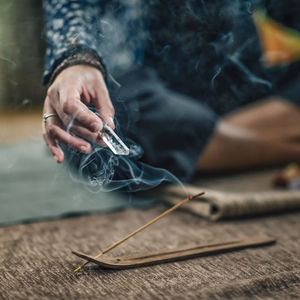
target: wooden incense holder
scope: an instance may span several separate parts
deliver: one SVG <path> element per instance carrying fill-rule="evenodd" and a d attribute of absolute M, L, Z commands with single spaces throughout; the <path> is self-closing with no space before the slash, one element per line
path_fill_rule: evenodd
<path fill-rule="evenodd" d="M 144 230 L 170 213 L 189 201 L 195 199 L 204 195 L 204 191 L 195 195 L 189 197 L 181 201 L 158 216 L 154 218 L 145 224 L 129 234 L 120 240 L 116 242 L 104 250 L 94 257 L 92 259 L 96 259 L 107 253 L 120 245 L 140 232 Z M 74 270 L 74 273 L 78 271 L 88 264 L 91 261 L 86 261 L 86 262 Z"/>
<path fill-rule="evenodd" d="M 124 269 L 140 267 L 164 263 L 188 259 L 200 256 L 223 253 L 246 248 L 273 244 L 277 241 L 272 238 L 264 236 L 253 237 L 238 240 L 234 240 L 223 242 L 218 242 L 199 245 L 193 245 L 171 250 L 167 250 L 123 256 L 102 258 L 101 259 L 96 259 L 90 256 L 73 250 L 72 253 L 88 262 L 96 264 L 105 269 Z"/>

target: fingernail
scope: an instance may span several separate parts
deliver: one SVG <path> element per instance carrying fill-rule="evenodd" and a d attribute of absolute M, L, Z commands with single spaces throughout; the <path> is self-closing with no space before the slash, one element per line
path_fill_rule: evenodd
<path fill-rule="evenodd" d="M 115 125 L 114 120 L 112 117 L 109 117 L 108 120 L 108 126 L 113 129 L 115 129 Z"/>
<path fill-rule="evenodd" d="M 96 122 L 92 124 L 92 130 L 95 131 L 95 132 L 100 130 L 101 128 L 101 124 L 98 122 Z"/>
<path fill-rule="evenodd" d="M 96 138 L 95 142 L 97 143 L 102 140 L 102 133 L 99 132 Z"/>
<path fill-rule="evenodd" d="M 89 147 L 87 146 L 81 146 L 80 148 L 80 152 L 87 153 L 91 152 L 89 151 Z"/>
<path fill-rule="evenodd" d="M 115 128 L 114 119 L 111 117 L 110 116 L 109 120 L 111 127 Z"/>

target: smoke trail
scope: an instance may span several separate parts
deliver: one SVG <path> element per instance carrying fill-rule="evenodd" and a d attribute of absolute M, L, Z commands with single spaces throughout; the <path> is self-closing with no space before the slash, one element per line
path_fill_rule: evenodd
<path fill-rule="evenodd" d="M 184 190 L 184 188 L 180 180 L 174 175 L 165 169 L 157 168 L 144 163 L 139 160 L 143 153 L 142 148 L 131 140 L 122 138 L 130 149 L 130 154 L 127 156 L 121 156 L 113 154 L 110 149 L 98 145 L 94 143 L 92 144 L 93 150 L 90 154 L 82 154 L 66 146 L 62 145 L 61 146 L 64 152 L 68 163 L 72 170 L 77 172 L 78 176 L 72 178 L 80 182 L 83 178 L 87 184 L 92 188 L 94 192 L 103 191 L 107 192 L 121 189 L 130 192 L 134 192 L 153 188 L 165 182 L 179 184 Z"/>
<path fill-rule="evenodd" d="M 65 145 L 61 145 L 65 155 L 68 164 L 71 170 L 70 175 L 74 181 L 82 182 L 88 187 L 90 191 L 96 193 L 100 191 L 108 192 L 117 190 L 121 190 L 129 192 L 136 192 L 153 188 L 163 183 L 171 183 L 180 185 L 184 191 L 185 189 L 181 181 L 174 175 L 165 169 L 154 167 L 140 161 L 143 154 L 142 148 L 132 140 L 123 136 L 120 129 L 121 125 L 115 117 L 115 123 L 116 127 L 115 131 L 129 149 L 129 155 L 115 155 L 110 149 L 91 142 L 92 152 L 88 154 L 83 154 Z M 67 131 L 71 133 L 73 121 L 72 119 L 67 127 Z M 90 110 L 97 114 L 94 107 L 88 106 Z M 120 88 L 119 82 L 115 87 Z M 116 84 L 115 79 L 112 83 Z"/>
<path fill-rule="evenodd" d="M 238 66 L 240 70 L 244 73 L 251 82 L 254 83 L 265 85 L 269 88 L 271 89 L 272 88 L 272 84 L 271 82 L 266 80 L 262 78 L 260 78 L 254 74 L 242 63 L 237 59 L 233 57 L 230 57 L 231 61 L 236 65 Z"/>

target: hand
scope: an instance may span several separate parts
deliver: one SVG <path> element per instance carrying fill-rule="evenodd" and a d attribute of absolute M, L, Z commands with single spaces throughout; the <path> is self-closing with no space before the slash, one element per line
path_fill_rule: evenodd
<path fill-rule="evenodd" d="M 99 132 L 103 126 L 103 121 L 113 129 L 115 128 L 113 120 L 114 116 L 114 109 L 112 104 L 101 72 L 97 69 L 93 67 L 85 65 L 76 65 L 63 70 L 48 89 L 43 108 L 43 112 L 48 114 L 53 113 L 57 115 L 49 118 L 43 124 L 43 137 L 50 151 L 58 163 L 64 162 L 64 154 L 58 144 L 63 143 L 82 153 L 86 154 L 91 152 L 91 145 L 82 138 L 103 145 Z M 94 106 L 100 117 L 100 118 L 94 113 L 87 108 L 86 104 Z"/>

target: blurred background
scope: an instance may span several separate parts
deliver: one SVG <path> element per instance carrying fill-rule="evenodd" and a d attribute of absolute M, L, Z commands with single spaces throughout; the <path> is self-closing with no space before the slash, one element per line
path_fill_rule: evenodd
<path fill-rule="evenodd" d="M 43 36 L 43 20 L 42 1 L 36 0 L 26 0 L 26 6 L 23 1 L 12 1 L 0 0 L 0 61 L 0 104 L 2 109 L 15 109 L 25 107 L 37 108 L 41 105 L 44 91 L 41 87 L 41 79 L 43 67 L 43 58 L 45 46 Z"/>
<path fill-rule="evenodd" d="M 26 6 L 23 1 L 12 1 L 0 0 L 0 103 L 0 137 L 2 143 L 9 143 L 32 136 L 39 136 L 41 132 L 40 126 L 41 116 L 41 108 L 43 101 L 45 90 L 41 83 L 43 68 L 43 60 L 45 45 L 43 35 L 43 18 L 42 1 L 36 0 L 26 0 Z"/>

